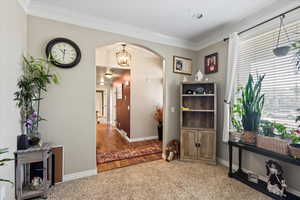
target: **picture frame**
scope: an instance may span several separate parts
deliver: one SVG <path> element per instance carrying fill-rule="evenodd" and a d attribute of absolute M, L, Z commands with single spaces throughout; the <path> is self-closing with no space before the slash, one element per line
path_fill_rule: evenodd
<path fill-rule="evenodd" d="M 215 53 L 205 56 L 204 62 L 205 74 L 209 74 L 218 72 L 218 53 Z"/>
<path fill-rule="evenodd" d="M 121 100 L 123 96 L 122 90 L 123 88 L 123 84 L 120 84 L 116 86 L 117 99 Z"/>
<path fill-rule="evenodd" d="M 175 73 L 188 75 L 192 75 L 192 59 L 178 56 L 173 56 L 173 72 Z"/>

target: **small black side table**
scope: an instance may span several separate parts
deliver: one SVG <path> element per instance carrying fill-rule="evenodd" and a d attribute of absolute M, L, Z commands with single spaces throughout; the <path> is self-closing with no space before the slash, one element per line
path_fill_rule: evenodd
<path fill-rule="evenodd" d="M 295 159 L 289 156 L 280 154 L 260 148 L 257 147 L 253 145 L 243 144 L 245 143 L 229 141 L 228 143 L 229 147 L 229 171 L 228 176 L 235 179 L 240 181 L 249 186 L 259 191 L 276 200 L 300 200 L 300 197 L 296 196 L 295 195 L 288 192 L 287 193 L 287 197 L 285 198 L 280 197 L 272 193 L 268 192 L 267 187 L 267 183 L 261 180 L 256 184 L 249 181 L 248 180 L 248 174 L 243 171 L 242 168 L 242 151 L 244 150 L 272 158 L 292 164 L 298 166 L 300 166 L 300 161 L 299 159 Z M 237 171 L 233 171 L 232 163 L 233 159 L 233 147 L 234 147 L 238 148 L 239 162 Z"/>

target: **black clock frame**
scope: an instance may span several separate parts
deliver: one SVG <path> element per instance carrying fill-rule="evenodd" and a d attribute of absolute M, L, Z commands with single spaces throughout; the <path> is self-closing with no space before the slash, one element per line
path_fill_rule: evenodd
<path fill-rule="evenodd" d="M 81 57 L 81 53 L 80 49 L 76 43 L 68 39 L 64 38 L 55 38 L 48 43 L 46 47 L 46 56 L 51 59 L 51 63 L 56 66 L 62 68 L 71 68 L 75 66 L 80 63 Z M 67 64 L 63 64 L 55 61 L 53 58 L 51 54 L 51 50 L 55 44 L 60 43 L 62 42 L 66 43 L 72 46 L 75 50 L 77 55 L 75 60 L 71 63 Z"/>

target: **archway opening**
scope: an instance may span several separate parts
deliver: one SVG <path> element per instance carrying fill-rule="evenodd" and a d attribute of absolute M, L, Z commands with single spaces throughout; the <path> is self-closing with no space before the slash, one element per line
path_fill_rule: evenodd
<path fill-rule="evenodd" d="M 145 47 L 134 44 L 128 44 L 122 42 L 100 47 L 96 49 L 96 134 L 96 142 L 97 162 L 98 172 L 143 162 L 161 159 L 163 154 L 163 116 L 165 104 L 164 58 L 155 52 Z M 116 54 L 123 50 L 122 44 L 126 44 L 125 50 L 131 55 L 130 63 L 128 67 L 120 66 L 117 62 Z"/>

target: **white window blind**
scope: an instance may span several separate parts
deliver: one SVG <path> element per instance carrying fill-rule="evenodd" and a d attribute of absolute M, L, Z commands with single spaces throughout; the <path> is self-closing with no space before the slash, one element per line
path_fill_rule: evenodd
<path fill-rule="evenodd" d="M 296 61 L 293 56 L 295 52 L 291 51 L 287 56 L 281 57 L 277 57 L 273 54 L 273 50 L 276 46 L 279 29 L 278 29 L 267 32 L 241 42 L 239 62 L 237 70 L 237 87 L 245 86 L 250 72 L 255 78 L 257 73 L 266 75 L 262 85 L 262 92 L 265 93 L 265 103 L 263 117 L 265 119 L 278 122 L 283 123 L 289 127 L 296 127 L 295 121 L 295 117 L 297 114 L 296 109 L 300 108 L 300 73 L 297 69 L 296 65 Z M 290 41 L 300 40 L 300 21 L 285 25 Z M 281 38 L 279 46 L 287 45 L 289 43 L 284 31 L 282 30 Z"/>

